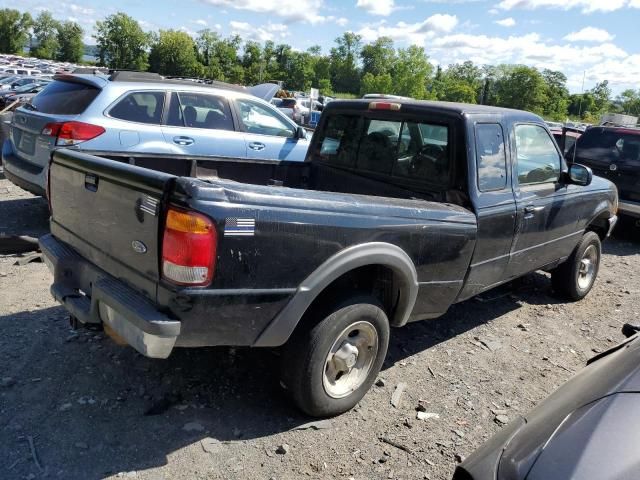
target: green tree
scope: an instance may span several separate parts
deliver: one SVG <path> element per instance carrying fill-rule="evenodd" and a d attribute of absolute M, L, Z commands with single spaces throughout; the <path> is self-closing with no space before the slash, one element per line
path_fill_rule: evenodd
<path fill-rule="evenodd" d="M 393 88 L 395 94 L 420 99 L 424 99 L 429 97 L 427 89 L 427 85 L 430 81 L 433 70 L 423 47 L 412 45 L 405 49 L 399 49 L 397 55 L 392 72 Z"/>
<path fill-rule="evenodd" d="M 59 22 L 54 19 L 49 11 L 42 11 L 36 18 L 33 23 L 33 32 L 36 42 L 36 46 L 32 49 L 30 53 L 37 58 L 50 59 L 54 59 L 59 48 L 58 34 Z"/>
<path fill-rule="evenodd" d="M 66 21 L 59 24 L 57 28 L 57 36 L 59 48 L 56 54 L 56 59 L 60 61 L 67 62 L 77 63 L 81 61 L 84 52 L 83 37 L 83 30 L 77 23 L 70 21 Z"/>
<path fill-rule="evenodd" d="M 390 72 L 393 68 L 396 53 L 394 48 L 394 44 L 392 39 L 388 37 L 380 37 L 375 42 L 363 46 L 360 53 L 360 57 L 362 61 L 362 74 L 371 73 L 374 77 L 379 76 Z"/>
<path fill-rule="evenodd" d="M 547 98 L 546 95 L 546 85 L 543 77 L 535 68 L 522 65 L 517 65 L 511 69 L 511 71 L 498 80 L 496 86 L 497 105 L 510 108 L 530 111 L 542 115 Z"/>
<path fill-rule="evenodd" d="M 244 46 L 244 52 L 242 58 L 242 64 L 244 71 L 245 81 L 249 84 L 258 84 L 263 82 L 264 70 L 264 65 L 262 57 L 262 47 L 258 42 L 252 41 L 247 41 Z"/>
<path fill-rule="evenodd" d="M 346 32 L 335 40 L 336 47 L 332 48 L 330 54 L 331 62 L 330 66 L 331 72 L 331 83 L 336 91 L 355 94 L 360 90 L 359 85 L 360 73 L 358 67 L 357 61 L 360 55 L 360 51 L 362 47 L 361 40 L 361 36 L 351 32 Z"/>
<path fill-rule="evenodd" d="M 638 116 L 640 113 L 640 90 L 626 89 L 621 94 L 616 97 L 615 103 L 617 110 L 621 113 Z"/>
<path fill-rule="evenodd" d="M 218 58 L 216 55 L 216 49 L 220 39 L 218 34 L 209 29 L 205 29 L 198 32 L 198 35 L 195 41 L 196 49 L 196 55 L 199 62 L 204 66 L 203 71 L 203 76 L 210 79 L 217 80 L 224 80 L 224 75 Z"/>
<path fill-rule="evenodd" d="M 360 95 L 363 95 L 373 93 L 379 93 L 388 94 L 393 92 L 393 81 L 391 76 L 389 73 L 385 73 L 377 75 L 368 72 L 363 75 L 361 82 L 361 86 Z"/>
<path fill-rule="evenodd" d="M 600 115 L 606 112 L 610 107 L 611 101 L 611 90 L 608 84 L 608 80 L 603 80 L 605 81 L 600 82 L 592 89 L 590 91 L 594 98 L 595 106 L 595 111 L 590 113 L 597 115 Z"/>
<path fill-rule="evenodd" d="M 331 84 L 331 81 L 327 78 L 322 78 L 324 79 L 320 79 L 317 83 L 320 94 L 323 95 L 331 96 L 333 93 L 333 88 Z"/>
<path fill-rule="evenodd" d="M 149 55 L 149 62 L 150 70 L 154 71 L 163 75 L 180 76 L 200 76 L 203 72 L 202 65 L 197 61 L 195 44 L 192 38 L 185 32 L 173 30 L 160 30 L 157 41 L 152 46 Z"/>
<path fill-rule="evenodd" d="M 114 69 L 147 70 L 147 48 L 151 42 L 151 35 L 143 31 L 136 20 L 121 12 L 106 17 L 103 21 L 96 22 L 96 33 L 95 37 L 97 42 L 98 56 L 100 63 Z"/>
<path fill-rule="evenodd" d="M 29 30 L 32 24 L 32 17 L 27 13 L 22 13 L 14 9 L 0 9 L 0 53 L 13 54 L 21 53 L 29 39 Z"/>
<path fill-rule="evenodd" d="M 562 72 L 546 69 L 542 71 L 542 76 L 546 85 L 546 101 L 542 112 L 545 118 L 556 120 L 563 120 L 566 118 L 569 101 L 569 93 L 566 86 L 567 78 Z"/>

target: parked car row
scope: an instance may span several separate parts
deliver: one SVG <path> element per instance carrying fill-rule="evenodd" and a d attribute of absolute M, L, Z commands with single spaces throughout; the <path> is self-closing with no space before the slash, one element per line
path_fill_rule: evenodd
<path fill-rule="evenodd" d="M 12 136 L 3 146 L 2 158 L 7 179 L 39 196 L 45 193 L 48 163 L 53 149 L 65 146 L 85 151 L 110 152 L 130 152 L 194 157 L 205 156 L 303 161 L 308 147 L 307 133 L 268 102 L 279 87 L 267 84 L 249 89 L 218 82 L 212 85 L 164 78 L 156 74 L 133 72 L 116 72 L 108 76 L 99 72 L 94 74 L 68 74 L 54 76 L 55 80 L 25 105 L 16 111 L 11 126 Z"/>

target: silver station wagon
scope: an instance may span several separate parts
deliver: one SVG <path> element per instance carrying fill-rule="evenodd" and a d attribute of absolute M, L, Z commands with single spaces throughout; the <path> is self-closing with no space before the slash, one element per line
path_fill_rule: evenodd
<path fill-rule="evenodd" d="M 51 151 L 59 146 L 94 152 L 126 152 L 180 155 L 197 157 L 206 156 L 270 160 L 304 161 L 308 146 L 307 132 L 268 102 L 279 87 L 268 84 L 247 88 L 217 82 L 202 84 L 186 80 L 166 79 L 157 74 L 134 72 L 117 72 L 110 74 L 74 74 L 60 75 L 28 104 L 15 111 L 10 130 L 10 137 L 1 148 L 5 176 L 15 184 L 37 195 L 44 195 Z"/>

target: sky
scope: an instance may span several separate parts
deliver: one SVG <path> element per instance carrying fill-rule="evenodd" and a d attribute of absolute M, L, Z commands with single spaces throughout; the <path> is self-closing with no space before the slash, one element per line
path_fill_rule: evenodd
<path fill-rule="evenodd" d="M 120 10 L 137 19 L 145 30 L 181 29 L 195 36 L 198 30 L 209 28 L 225 36 L 237 33 L 246 39 L 287 43 L 300 51 L 319 44 L 326 53 L 334 45 L 334 39 L 346 31 L 358 33 L 367 43 L 381 36 L 391 37 L 399 48 L 414 44 L 424 47 L 434 65 L 447 65 L 468 60 L 478 64 L 516 63 L 562 71 L 568 78 L 568 87 L 572 93 L 581 93 L 584 77 L 584 89 L 592 88 L 597 82 L 607 79 L 615 95 L 627 88 L 640 89 L 640 43 L 637 36 L 640 23 L 640 0 L 326 0 L 155 0 L 151 2 L 138 0 L 85 0 L 77 3 L 57 2 L 52 12 L 55 18 L 76 21 L 85 29 L 85 43 L 95 44 L 92 34 L 95 21 Z M 35 14 L 51 5 L 41 0 L 0 0 L 1 8 L 16 8 Z"/>

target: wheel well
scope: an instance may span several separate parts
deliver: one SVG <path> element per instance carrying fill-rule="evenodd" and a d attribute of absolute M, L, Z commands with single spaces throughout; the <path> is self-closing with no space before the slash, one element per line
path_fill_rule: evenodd
<path fill-rule="evenodd" d="M 302 324 L 312 321 L 317 321 L 320 317 L 324 318 L 331 307 L 340 301 L 358 294 L 370 294 L 380 301 L 391 323 L 394 324 L 393 318 L 399 297 L 399 290 L 394 271 L 390 268 L 383 265 L 366 265 L 349 271 L 332 281 L 310 304 L 297 328 Z"/>
<path fill-rule="evenodd" d="M 601 240 L 605 240 L 608 230 L 608 220 L 610 216 L 607 212 L 604 212 L 597 217 L 587 226 L 586 230 L 595 232 L 599 236 Z"/>

